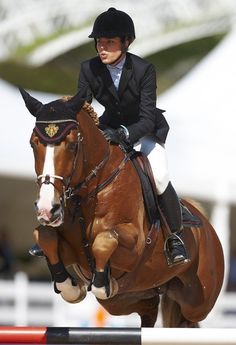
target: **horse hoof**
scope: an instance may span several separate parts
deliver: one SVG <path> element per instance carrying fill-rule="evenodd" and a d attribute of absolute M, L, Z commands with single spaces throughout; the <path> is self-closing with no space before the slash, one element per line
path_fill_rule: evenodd
<path fill-rule="evenodd" d="M 115 296 L 118 292 L 118 285 L 117 281 L 113 278 L 111 278 L 110 281 L 110 294 L 111 295 L 107 296 L 105 286 L 101 287 L 97 287 L 93 285 L 92 284 L 91 291 L 95 296 L 97 298 L 103 300 L 108 299 Z"/>
<path fill-rule="evenodd" d="M 87 290 L 85 285 L 77 285 L 73 286 L 70 278 L 67 278 L 64 282 L 60 283 L 56 282 L 56 286 L 59 291 L 61 291 L 61 296 L 66 302 L 73 303 L 77 303 L 83 300 L 85 297 L 87 293 Z"/>

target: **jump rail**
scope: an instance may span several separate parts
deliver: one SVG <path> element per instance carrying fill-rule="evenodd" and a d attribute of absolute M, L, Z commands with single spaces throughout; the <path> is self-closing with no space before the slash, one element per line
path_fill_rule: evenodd
<path fill-rule="evenodd" d="M 169 329 L 159 328 L 78 328 L 74 327 L 70 328 L 66 327 L 0 327 L 0 344 L 82 344 L 84 345 L 91 344 L 115 345 L 113 344 L 133 345 L 175 345 L 179 344 L 198 345 L 223 345 L 232 344 L 236 345 L 236 333 L 235 329 L 218 329 L 214 328 L 190 329 L 173 328 Z"/>

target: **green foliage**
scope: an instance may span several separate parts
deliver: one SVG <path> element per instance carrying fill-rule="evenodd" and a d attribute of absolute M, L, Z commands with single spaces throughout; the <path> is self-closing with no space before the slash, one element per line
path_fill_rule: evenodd
<path fill-rule="evenodd" d="M 190 70 L 220 42 L 224 35 L 217 35 L 215 36 L 209 37 L 197 40 L 179 45 L 159 52 L 148 57 L 147 60 L 155 65 L 157 71 L 158 87 L 158 94 L 164 91 L 167 89 L 182 77 Z"/>
<path fill-rule="evenodd" d="M 8 61 L 0 63 L 0 77 L 15 85 L 20 85 L 28 89 L 67 95 L 75 93 L 77 88 L 77 80 L 81 61 L 88 59 L 96 54 L 93 41 L 60 56 L 43 66 L 34 68 L 20 62 L 12 61 Z M 218 35 L 211 37 L 202 39 L 176 46 L 162 51 L 147 57 L 147 60 L 153 63 L 156 67 L 158 79 L 158 95 L 171 86 L 184 75 L 199 61 L 222 39 L 223 35 Z"/>

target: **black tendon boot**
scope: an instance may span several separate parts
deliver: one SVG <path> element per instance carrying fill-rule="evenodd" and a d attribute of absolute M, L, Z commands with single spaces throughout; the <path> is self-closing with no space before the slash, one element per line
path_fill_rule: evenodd
<path fill-rule="evenodd" d="M 168 238 L 166 244 L 166 249 L 168 253 L 169 261 L 167 257 L 167 260 L 170 265 L 180 263 L 187 261 L 187 255 L 185 247 L 183 242 L 180 238 L 178 233 L 181 230 L 182 222 L 181 207 L 180 209 L 179 199 L 170 181 L 164 193 L 158 196 L 159 205 L 164 215 L 170 229 L 173 235 Z"/>

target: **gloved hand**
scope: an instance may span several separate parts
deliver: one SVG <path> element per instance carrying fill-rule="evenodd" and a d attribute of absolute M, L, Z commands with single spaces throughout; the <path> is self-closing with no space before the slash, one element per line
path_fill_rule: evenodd
<path fill-rule="evenodd" d="M 118 129 L 108 128 L 107 128 L 103 130 L 103 134 L 106 140 L 116 144 L 119 144 L 123 142 L 127 142 L 128 141 L 127 134 L 124 128 L 120 127 Z"/>

